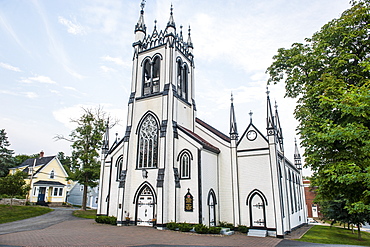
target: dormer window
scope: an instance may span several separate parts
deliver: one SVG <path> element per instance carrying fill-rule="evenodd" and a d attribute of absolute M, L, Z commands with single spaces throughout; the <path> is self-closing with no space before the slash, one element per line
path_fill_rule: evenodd
<path fill-rule="evenodd" d="M 151 94 L 158 93 L 160 89 L 160 57 L 156 56 L 153 61 L 150 61 L 150 59 L 148 59 L 144 62 L 143 71 L 143 96 L 149 95 Z"/>
<path fill-rule="evenodd" d="M 187 101 L 188 101 L 188 71 L 189 71 L 186 63 L 182 63 L 182 59 L 178 59 L 177 64 L 177 92 L 178 96 L 182 98 Z"/>
<path fill-rule="evenodd" d="M 50 179 L 54 179 L 54 174 L 55 176 L 54 171 L 53 169 L 50 173 Z"/>

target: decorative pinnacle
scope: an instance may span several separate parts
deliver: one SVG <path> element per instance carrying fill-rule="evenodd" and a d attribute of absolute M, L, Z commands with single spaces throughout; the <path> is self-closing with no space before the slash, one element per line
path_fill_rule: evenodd
<path fill-rule="evenodd" d="M 268 97 L 270 93 L 270 92 L 267 86 L 266 89 L 267 90 L 266 93 Z"/>
<path fill-rule="evenodd" d="M 250 114 L 250 123 L 252 123 L 252 117 L 253 113 L 250 109 L 249 116 Z"/>
<path fill-rule="evenodd" d="M 170 15 L 173 15 L 173 4 L 171 2 Z"/>
<path fill-rule="evenodd" d="M 277 102 L 275 99 L 275 109 L 277 110 L 278 107 Z"/>
<path fill-rule="evenodd" d="M 191 29 L 189 24 L 188 34 L 190 37 L 190 33 Z"/>
<path fill-rule="evenodd" d="M 233 93 L 231 91 L 231 102 L 233 103 L 234 98 L 233 97 Z"/>
<path fill-rule="evenodd" d="M 154 28 L 156 31 L 156 28 L 157 20 L 154 20 Z"/>
<path fill-rule="evenodd" d="M 141 4 L 140 5 L 142 12 L 143 10 L 144 9 L 146 0 L 142 0 Z"/>

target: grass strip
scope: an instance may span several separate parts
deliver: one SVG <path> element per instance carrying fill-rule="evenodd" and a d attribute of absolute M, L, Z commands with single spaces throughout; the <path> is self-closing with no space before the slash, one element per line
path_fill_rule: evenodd
<path fill-rule="evenodd" d="M 96 218 L 96 214 L 97 210 L 95 209 L 91 210 L 85 210 L 87 211 L 81 210 L 75 210 L 73 213 L 74 216 L 82 218 L 94 219 Z"/>
<path fill-rule="evenodd" d="M 29 218 L 45 214 L 46 213 L 53 211 L 53 209 L 47 208 L 49 207 L 36 206 L 14 206 L 10 207 L 9 205 L 0 205 L 0 224 Z"/>
<path fill-rule="evenodd" d="M 301 238 L 296 240 L 299 241 L 310 242 L 315 243 L 330 244 L 353 245 L 370 246 L 370 233 L 365 232 L 361 232 L 362 239 L 360 240 L 357 239 L 357 231 L 354 231 L 354 234 L 352 234 L 352 230 L 336 227 L 325 226 L 315 225 Z"/>

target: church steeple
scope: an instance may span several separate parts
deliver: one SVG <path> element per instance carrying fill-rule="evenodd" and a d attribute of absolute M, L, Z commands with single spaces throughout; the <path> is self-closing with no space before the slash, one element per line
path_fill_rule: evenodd
<path fill-rule="evenodd" d="M 278 106 L 276 100 L 275 102 L 275 119 L 276 133 L 278 141 L 280 146 L 280 150 L 283 151 L 284 151 L 283 139 L 283 135 L 281 126 L 278 111 Z"/>
<path fill-rule="evenodd" d="M 295 138 L 295 145 L 294 160 L 295 165 L 297 168 L 297 169 L 301 170 L 302 168 L 301 157 L 299 152 L 297 142 Z"/>
<path fill-rule="evenodd" d="M 237 140 L 238 138 L 238 133 L 237 129 L 236 118 L 234 109 L 233 100 L 233 94 L 231 94 L 231 99 L 230 116 L 230 136 L 231 140 Z"/>
<path fill-rule="evenodd" d="M 168 34 L 172 33 L 175 34 L 176 28 L 175 22 L 173 16 L 173 6 L 171 3 L 170 13 L 170 17 L 168 23 L 167 22 L 166 33 Z"/>
<path fill-rule="evenodd" d="M 191 37 L 190 33 L 191 29 L 189 24 L 188 35 L 188 37 L 187 44 L 189 48 L 193 48 L 193 44 L 191 38 Z"/>
<path fill-rule="evenodd" d="M 275 129 L 274 118 L 271 105 L 269 94 L 270 92 L 267 87 L 267 90 L 267 123 L 267 127 L 268 135 L 274 135 L 275 133 Z"/>
<path fill-rule="evenodd" d="M 145 0 L 142 0 L 141 4 L 141 8 L 140 15 L 139 19 L 135 27 L 136 41 L 141 40 L 145 37 L 146 33 L 146 26 L 144 20 L 144 14 Z"/>

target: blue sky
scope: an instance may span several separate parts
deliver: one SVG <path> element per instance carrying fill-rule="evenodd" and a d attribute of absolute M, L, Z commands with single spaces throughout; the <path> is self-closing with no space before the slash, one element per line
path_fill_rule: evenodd
<path fill-rule="evenodd" d="M 113 117 L 121 121 L 111 132 L 113 139 L 115 133 L 122 137 L 125 129 L 127 105 L 130 88 L 134 33 L 134 27 L 139 17 L 140 0 L 17 0 L 7 1 L 0 1 L 0 97 L 1 101 L 0 116 L 1 127 L 6 130 L 12 149 L 18 154 L 33 154 L 43 150 L 46 155 L 53 155 L 60 151 L 71 154 L 70 143 L 52 139 L 58 134 L 68 136 L 75 126 L 69 121 L 80 116 L 82 107 L 94 107 L 100 105 Z M 260 1 L 244 0 L 203 0 L 147 0 L 145 8 L 145 19 L 148 33 L 152 33 L 155 19 L 159 30 L 164 29 L 168 20 L 172 2 L 177 32 L 182 24 L 185 35 L 190 24 L 194 48 L 197 116 L 227 134 L 229 130 L 230 93 L 233 92 L 238 128 L 240 136 L 249 123 L 249 110 L 253 111 L 253 124 L 265 133 L 266 103 L 266 68 L 272 63 L 272 57 L 280 47 L 288 48 L 293 42 L 302 42 L 333 18 L 338 18 L 342 12 L 350 7 L 348 0 L 264 0 Z M 295 100 L 284 98 L 284 84 L 269 86 L 271 99 L 277 103 L 285 140 L 286 155 L 292 160 L 296 123 L 293 116 Z"/>

